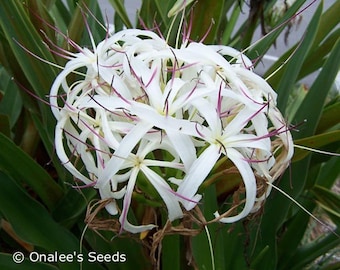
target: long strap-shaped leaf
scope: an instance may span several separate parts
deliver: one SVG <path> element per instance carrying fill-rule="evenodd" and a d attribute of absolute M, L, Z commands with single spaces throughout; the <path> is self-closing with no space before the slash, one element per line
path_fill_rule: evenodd
<path fill-rule="evenodd" d="M 306 31 L 302 41 L 299 47 L 294 56 L 290 61 L 285 68 L 285 71 L 280 81 L 280 83 L 277 89 L 277 93 L 279 94 L 278 99 L 278 108 L 285 108 L 290 94 L 296 82 L 299 73 L 303 63 L 314 41 L 319 24 L 320 19 L 322 12 L 322 3 L 321 3 L 315 13 Z"/>
<path fill-rule="evenodd" d="M 122 0 L 109 0 L 111 4 L 114 8 L 116 13 L 121 19 L 127 28 L 132 28 L 132 23 L 130 21 L 125 8 Z"/>
<path fill-rule="evenodd" d="M 53 221 L 46 210 L 42 206 L 19 187 L 12 179 L 2 172 L 0 172 L 0 211 L 12 226 L 17 235 L 25 241 L 48 250 L 53 251 L 58 249 L 60 252 L 70 249 L 77 250 L 78 248 L 77 240 L 72 235 L 59 225 Z"/>
<path fill-rule="evenodd" d="M 9 46 L 13 53 L 23 73 L 34 89 L 34 90 L 38 96 L 43 97 L 48 93 L 50 85 L 56 74 L 53 68 L 48 65 L 42 65 L 38 60 L 31 56 L 22 48 L 17 44 L 19 43 L 28 50 L 46 60 L 53 61 L 53 58 L 51 54 L 43 43 L 41 37 L 33 25 L 21 1 L 17 0 L 11 1 L 0 1 L 0 26 L 5 36 Z M 16 78 L 18 80 L 19 74 L 18 73 Z"/>
<path fill-rule="evenodd" d="M 54 208 L 63 195 L 63 192 L 61 188 L 45 170 L 30 157 L 18 147 L 9 139 L 0 133 L 0 170 L 6 171 L 10 175 L 18 182 L 21 183 L 22 182 L 30 186 L 34 191 L 50 209 Z"/>
<path fill-rule="evenodd" d="M 31 91 L 37 96 L 44 99 L 49 92 L 50 87 L 56 75 L 55 68 L 47 64 L 42 64 L 41 61 L 27 52 L 28 51 L 38 56 L 47 61 L 54 62 L 54 58 L 43 42 L 42 37 L 35 28 L 29 16 L 29 12 L 34 12 L 31 10 L 27 10 L 22 1 L 16 0 L 11 1 L 0 1 L 0 26 L 3 36 L 3 46 L 6 46 L 6 54 L 2 55 L 0 61 L 8 62 L 7 70 L 21 86 Z M 49 135 L 49 141 L 44 141 L 47 149 L 51 144 L 55 122 L 49 107 L 41 101 L 37 102 L 34 98 L 30 97 L 30 99 L 26 98 L 24 102 L 24 106 L 33 112 L 38 111 L 40 117 Z"/>
<path fill-rule="evenodd" d="M 23 239 L 23 240 L 41 248 L 39 252 L 44 253 L 44 252 L 53 253 L 74 254 L 72 262 L 67 263 L 59 261 L 57 258 L 52 261 L 59 262 L 59 269 L 64 270 L 68 270 L 79 269 L 80 258 L 79 260 L 78 254 L 80 254 L 79 247 L 79 240 L 69 231 L 53 220 L 44 207 L 31 197 L 21 188 L 7 175 L 0 171 L 0 212 L 12 226 L 17 235 Z M 88 263 L 86 254 L 84 249 L 84 254 L 81 254 L 83 259 L 83 270 L 96 269 L 102 269 L 99 264 Z"/>
<path fill-rule="evenodd" d="M 306 124 L 295 137 L 298 138 L 303 138 L 314 134 L 320 119 L 323 107 L 325 101 L 329 91 L 338 73 L 340 66 L 340 38 L 339 38 L 327 60 L 319 75 L 310 89 L 296 114 L 295 119 L 297 123 L 307 120 Z"/>

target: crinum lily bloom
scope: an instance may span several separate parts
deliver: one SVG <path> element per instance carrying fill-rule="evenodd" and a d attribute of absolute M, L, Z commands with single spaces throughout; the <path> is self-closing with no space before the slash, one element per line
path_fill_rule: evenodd
<path fill-rule="evenodd" d="M 173 48 L 153 32 L 145 30 L 128 29 L 114 34 L 106 38 L 96 46 L 92 40 L 93 50 L 78 48 L 79 52 L 70 55 L 70 60 L 56 79 L 51 89 L 50 102 L 57 121 L 55 141 L 57 155 L 68 170 L 87 187 L 97 188 L 102 199 L 112 199 L 105 209 L 112 215 L 120 215 L 121 229 L 135 233 L 154 228 L 153 224 L 144 225 L 132 224 L 127 220 L 134 192 L 141 192 L 149 199 L 164 202 L 170 222 L 183 216 L 183 206 L 188 212 L 199 203 L 203 196 L 197 192 L 214 168 L 215 164 L 222 158 L 229 158 L 238 170 L 243 181 L 246 193 L 243 210 L 234 216 L 220 217 L 220 222 L 234 222 L 257 210 L 270 192 L 270 187 L 259 195 L 257 191 L 257 177 L 271 183 L 286 169 L 293 154 L 293 145 L 291 135 L 282 115 L 276 107 L 276 94 L 265 81 L 250 70 L 251 61 L 235 49 L 225 46 L 217 46 L 185 41 L 180 48 Z M 148 188 L 141 188 L 141 181 L 146 182 L 157 193 L 147 194 Z M 77 79 L 70 85 L 69 78 L 71 74 Z"/>

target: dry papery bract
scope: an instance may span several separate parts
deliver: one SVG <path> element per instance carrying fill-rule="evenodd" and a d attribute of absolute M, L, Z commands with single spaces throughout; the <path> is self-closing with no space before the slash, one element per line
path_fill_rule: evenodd
<path fill-rule="evenodd" d="M 144 248 L 145 254 L 149 259 L 155 269 L 160 269 L 162 249 L 162 242 L 164 237 L 174 235 L 182 235 L 185 248 L 185 255 L 188 265 L 191 265 L 194 269 L 198 269 L 194 259 L 191 247 L 192 238 L 204 232 L 205 227 L 219 221 L 219 219 L 233 215 L 237 212 L 237 208 L 241 207 L 245 202 L 244 195 L 245 189 L 242 182 L 232 196 L 232 205 L 227 207 L 230 209 L 218 217 L 207 221 L 198 205 L 190 211 L 183 209 L 183 217 L 179 220 L 175 221 L 176 225 L 173 225 L 171 221 L 167 220 L 164 226 L 160 225 L 154 228 L 150 231 L 141 232 L 139 235 L 121 230 L 121 226 L 118 220 L 113 218 L 107 218 L 107 214 L 104 207 L 113 200 L 111 199 L 93 200 L 88 205 L 86 213 L 85 221 L 87 228 L 93 230 L 106 241 L 110 240 L 101 235 L 100 231 L 110 231 L 115 234 L 110 241 L 114 241 L 117 237 L 122 238 L 128 238 L 141 244 Z M 149 206 L 145 212 L 147 216 L 147 222 L 153 222 L 155 225 L 159 216 L 158 210 Z M 247 216 L 244 220 L 244 224 L 254 219 L 259 219 L 263 212 L 259 210 L 254 213 Z M 258 192 L 261 194 L 266 193 L 265 180 L 258 178 Z M 228 231 L 232 234 L 232 226 Z M 150 221 L 150 216 L 155 220 Z M 105 212 L 101 213 L 102 209 Z M 221 223 L 221 228 L 224 226 Z"/>

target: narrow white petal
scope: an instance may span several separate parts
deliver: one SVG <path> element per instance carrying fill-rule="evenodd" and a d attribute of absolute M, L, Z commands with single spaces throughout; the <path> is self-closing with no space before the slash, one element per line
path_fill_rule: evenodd
<path fill-rule="evenodd" d="M 131 224 L 128 220 L 125 220 L 124 226 L 124 230 L 133 233 L 140 233 L 146 231 L 151 230 L 156 227 L 158 226 L 153 224 L 143 225 L 135 225 Z"/>
<path fill-rule="evenodd" d="M 91 96 L 87 95 L 80 100 L 82 101 L 77 104 L 81 108 L 87 108 L 102 109 L 106 111 L 116 112 L 117 111 L 121 113 L 122 109 L 129 110 L 129 104 L 125 103 L 122 99 L 116 96 L 105 96 L 95 95 Z"/>
<path fill-rule="evenodd" d="M 178 188 L 177 193 L 183 197 L 189 200 L 182 199 L 181 201 L 185 208 L 189 211 L 194 206 L 191 201 L 198 190 L 199 187 L 206 178 L 215 164 L 218 159 L 220 155 L 219 150 L 219 146 L 212 144 L 204 151 L 192 165 L 189 171 Z"/>
<path fill-rule="evenodd" d="M 247 69 L 240 67 L 234 67 L 234 71 L 240 76 L 243 81 L 247 84 L 248 88 L 256 89 L 260 90 L 267 99 L 268 95 L 270 97 L 270 101 L 274 104 L 276 104 L 277 94 L 265 80 L 261 77 L 255 73 Z"/>
<path fill-rule="evenodd" d="M 196 150 L 194 145 L 193 142 L 190 137 L 184 134 L 182 134 L 177 131 L 175 131 L 170 129 L 166 131 L 169 138 L 169 139 L 172 143 L 174 148 L 180 157 L 183 163 L 186 170 L 187 171 L 188 171 L 192 164 L 196 159 Z"/>
<path fill-rule="evenodd" d="M 281 132 L 279 135 L 287 151 L 287 155 L 284 162 L 288 163 L 292 157 L 294 153 L 294 145 L 292 137 L 290 132 L 287 127 L 283 117 L 280 111 L 275 107 L 271 108 L 269 116 L 270 119 L 275 128 L 282 131 L 286 130 L 285 132 Z"/>
<path fill-rule="evenodd" d="M 66 79 L 68 75 L 72 73 L 79 68 L 84 66 L 87 64 L 82 61 L 82 59 L 75 58 L 67 63 L 64 68 L 62 72 L 58 75 L 53 83 L 50 91 L 49 100 L 51 105 L 51 109 L 54 115 L 57 120 L 59 119 L 58 98 L 59 92 L 61 85 L 66 86 Z M 63 87 L 64 92 L 67 93 L 70 91 L 69 87 Z"/>
<path fill-rule="evenodd" d="M 208 124 L 210 129 L 215 133 L 217 133 L 213 135 L 217 136 L 221 134 L 221 122 L 218 114 L 216 108 L 217 104 L 213 104 L 207 100 L 205 99 L 197 99 L 192 101 L 193 107 L 194 105 L 205 120 L 206 120 Z"/>
<path fill-rule="evenodd" d="M 133 149 L 150 128 L 152 128 L 152 124 L 147 123 L 143 122 L 139 122 L 121 141 L 118 149 L 114 153 L 109 162 L 107 162 L 105 169 L 101 172 L 99 172 L 98 181 L 98 185 L 105 185 L 120 169 L 122 165 L 126 159 Z"/>
<path fill-rule="evenodd" d="M 153 228 L 157 226 L 152 224 L 148 225 L 137 226 L 133 225 L 128 221 L 127 217 L 131 202 L 132 195 L 137 177 L 138 172 L 138 168 L 134 168 L 131 173 L 131 175 L 127 185 L 126 191 L 123 202 L 123 208 L 122 213 L 120 216 L 119 220 L 123 229 L 130 232 L 134 233 L 138 233 L 143 231 L 152 229 Z"/>
<path fill-rule="evenodd" d="M 242 129 L 247 125 L 249 118 L 253 113 L 253 111 L 252 111 L 247 108 L 243 109 L 235 116 L 231 122 L 226 125 L 223 135 L 225 137 L 229 137 L 233 135 L 237 135 L 241 133 Z"/>
<path fill-rule="evenodd" d="M 152 125 L 167 132 L 168 130 L 172 130 L 175 132 L 180 132 L 180 133 L 192 136 L 200 137 L 196 130 L 197 126 L 197 123 L 182 119 L 177 119 L 173 117 L 169 116 L 162 115 L 156 111 L 151 107 L 140 103 L 134 102 L 131 107 L 131 113 L 136 115 L 142 120 L 146 122 L 152 123 Z M 204 133 L 207 128 L 203 127 L 200 127 L 200 132 Z"/>
<path fill-rule="evenodd" d="M 64 148 L 63 137 L 63 131 L 67 118 L 64 117 L 58 121 L 55 131 L 55 145 L 56 153 L 58 156 L 60 160 L 67 170 L 75 177 L 82 181 L 86 184 L 90 184 L 94 182 L 93 181 L 86 177 L 76 169 L 70 161 L 69 158 L 66 153 Z"/>
<path fill-rule="evenodd" d="M 252 134 L 237 134 L 239 135 L 235 135 L 228 137 L 222 141 L 227 148 L 238 148 L 236 147 L 247 148 L 245 147 L 261 149 L 270 152 L 270 145 L 268 148 L 267 140 L 265 139 L 260 139 L 256 136 Z"/>
<path fill-rule="evenodd" d="M 113 199 L 116 192 L 115 193 L 111 192 L 110 186 L 109 182 L 108 184 L 99 189 L 99 192 L 101 199 L 105 200 L 106 199 Z M 118 210 L 117 205 L 115 200 L 105 206 L 105 207 L 109 214 L 113 215 L 117 215 L 118 214 Z M 119 196 L 115 196 L 116 198 L 114 199 L 119 199 L 124 196 L 124 195 L 126 191 L 125 187 L 118 192 Z"/>
<path fill-rule="evenodd" d="M 166 183 L 164 179 L 152 170 L 144 165 L 141 166 L 141 171 L 143 172 L 150 182 L 155 188 L 163 200 L 167 207 L 168 211 L 168 216 L 170 220 L 171 221 L 178 218 L 181 218 L 183 214 L 180 206 L 178 200 L 179 198 L 175 195 L 170 186 Z"/>
<path fill-rule="evenodd" d="M 209 45 L 209 47 L 213 49 L 218 53 L 222 55 L 224 55 L 231 56 L 235 58 L 237 64 L 241 64 L 242 67 L 251 68 L 253 65 L 252 61 L 246 56 L 239 51 L 231 47 L 222 45 Z"/>
<path fill-rule="evenodd" d="M 246 202 L 242 211 L 238 214 L 234 216 L 230 217 L 221 218 L 219 222 L 228 223 L 232 223 L 237 221 L 247 216 L 251 212 L 255 202 L 256 196 L 256 180 L 253 172 L 248 162 L 245 161 L 244 158 L 237 150 L 231 148 L 226 150 L 228 156 L 238 169 L 243 179 L 246 191 Z M 215 217 L 219 216 L 218 212 L 216 212 Z"/>

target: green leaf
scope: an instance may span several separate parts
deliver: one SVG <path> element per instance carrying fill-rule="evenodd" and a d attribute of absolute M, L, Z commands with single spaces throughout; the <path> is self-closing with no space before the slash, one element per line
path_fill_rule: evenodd
<path fill-rule="evenodd" d="M 213 269 L 212 265 L 214 262 L 216 269 L 233 269 L 227 267 L 226 260 L 226 250 L 230 251 L 227 246 L 232 242 L 227 242 L 226 239 L 225 229 L 221 230 L 220 224 L 215 223 L 213 224 L 209 224 L 206 228 L 202 228 L 202 232 L 198 235 L 193 237 L 192 241 L 192 245 L 194 257 L 199 269 Z M 206 220 L 208 221 L 214 218 L 214 212 L 218 211 L 217 196 L 217 191 L 215 186 L 211 185 L 205 189 L 204 194 L 204 200 L 200 208 Z M 211 240 L 211 246 L 210 248 L 209 237 Z"/>
<path fill-rule="evenodd" d="M 285 109 L 289 96 L 292 91 L 303 63 L 312 45 L 315 38 L 319 23 L 322 10 L 322 1 L 309 24 L 302 41 L 299 46 L 298 49 L 288 63 L 284 68 L 284 72 L 277 87 L 276 88 L 274 83 L 274 88 L 276 89 L 278 94 L 278 98 L 277 102 L 280 109 Z"/>
<path fill-rule="evenodd" d="M 293 256 L 290 260 L 288 266 L 281 269 L 290 270 L 298 270 L 303 269 L 310 263 L 311 263 L 321 256 L 325 254 L 334 248 L 340 245 L 340 240 L 339 236 L 340 230 L 338 229 L 333 233 L 329 233 L 321 238 L 316 240 L 308 245 L 304 245 L 298 248 Z"/>
<path fill-rule="evenodd" d="M 315 47 L 321 43 L 339 24 L 339 18 L 340 2 L 338 1 L 334 1 L 334 4 L 327 9 L 322 16 L 319 27 L 318 31 L 313 47 Z"/>
<path fill-rule="evenodd" d="M 235 3 L 234 7 L 229 20 L 226 23 L 226 25 L 223 25 L 223 28 L 222 33 L 223 31 L 222 38 L 222 42 L 220 43 L 228 45 L 230 41 L 233 30 L 234 31 L 236 23 L 237 23 L 239 16 L 241 12 L 241 7 L 239 3 Z M 220 23 L 223 24 L 223 21 Z"/>
<path fill-rule="evenodd" d="M 291 123 L 293 119 L 296 112 L 300 106 L 307 93 L 307 90 L 305 85 L 301 85 L 298 87 L 293 87 L 293 90 L 289 96 L 289 98 L 286 106 L 285 113 L 288 122 Z"/>
<path fill-rule="evenodd" d="M 63 195 L 63 191 L 60 187 L 43 168 L 39 165 L 29 156 L 18 147 L 9 139 L 0 133 L 0 170 L 5 171 L 15 179 L 19 183 L 23 182 L 29 185 L 37 194 L 42 200 L 50 209 L 54 208 L 57 203 Z"/>
<path fill-rule="evenodd" d="M 67 1 L 62 1 L 50 0 L 52 1 L 51 5 L 46 4 L 49 13 L 52 18 L 54 18 L 54 23 L 55 27 L 61 31 L 62 33 L 66 33 L 67 31 L 67 27 L 70 23 L 72 18 L 73 10 L 72 6 L 70 9 L 68 5 L 67 6 Z M 57 36 L 57 41 L 58 45 L 62 45 L 58 42 L 60 41 Z"/>
<path fill-rule="evenodd" d="M 9 138 L 11 137 L 11 132 L 10 123 L 8 115 L 2 114 L 0 112 L 0 133 L 2 133 Z"/>
<path fill-rule="evenodd" d="M 125 8 L 122 0 L 109 0 L 109 1 L 113 7 L 116 13 L 121 19 L 127 28 L 131 28 L 133 27 L 131 22 L 130 21 Z"/>
<path fill-rule="evenodd" d="M 296 139 L 305 137 L 310 136 L 314 134 L 320 119 L 323 107 L 328 93 L 338 73 L 340 65 L 339 58 L 340 60 L 340 38 L 334 46 L 318 77 L 316 79 L 306 96 L 295 116 L 295 123 L 301 123 L 307 119 L 307 124 L 301 128 L 300 132 L 295 135 Z"/>
<path fill-rule="evenodd" d="M 137 22 L 138 28 L 144 28 L 146 27 L 151 29 L 155 19 L 156 15 L 157 17 L 155 10 L 156 12 L 156 7 L 155 3 L 157 3 L 150 0 L 145 0 L 143 1 L 142 1 L 140 10 L 138 12 L 138 17 L 143 21 L 141 22 L 139 21 Z M 154 16 L 150 16 L 150 14 L 155 14 Z M 144 27 L 143 27 L 143 23 L 144 25 Z"/>
<path fill-rule="evenodd" d="M 10 78 L 10 77 L 6 71 L 2 66 L 0 69 L 0 91 L 4 91 L 4 95 L 0 102 L 0 113 L 8 116 L 9 124 L 10 124 L 10 128 L 14 128 L 13 127 L 19 117 L 20 114 L 22 109 L 22 100 L 17 87 L 14 83 Z"/>
<path fill-rule="evenodd" d="M 321 147 L 329 144 L 335 142 L 340 141 L 340 131 L 339 130 L 317 135 L 312 136 L 297 140 L 294 141 L 294 144 L 297 145 L 304 146 L 318 150 Z M 306 150 L 299 148 L 295 148 L 294 156 L 293 157 L 292 161 L 294 162 L 302 159 L 312 152 L 308 150 Z"/>
<path fill-rule="evenodd" d="M 126 262 L 114 263 L 106 263 L 106 269 L 114 270 L 143 269 L 152 269 L 151 263 L 147 258 L 143 251 L 143 247 L 138 240 L 132 238 L 126 237 L 120 237 L 109 231 L 102 230 L 98 231 L 91 230 L 87 230 L 85 234 L 85 238 L 87 242 L 92 249 L 98 253 L 103 254 L 109 253 L 110 254 L 117 254 L 118 251 L 120 254 L 124 254 L 126 258 Z"/>
<path fill-rule="evenodd" d="M 340 28 L 338 28 L 331 32 L 325 41 L 317 47 L 317 48 L 310 52 L 305 61 L 300 71 L 298 78 L 299 79 L 305 78 L 305 77 L 314 72 L 316 72 L 321 68 L 322 68 L 326 60 L 328 55 L 337 41 L 340 35 Z"/>
<path fill-rule="evenodd" d="M 331 128 L 336 125 L 340 123 L 340 101 L 337 102 L 327 107 L 326 107 L 323 112 L 319 121 L 316 132 L 319 133 Z"/>
<path fill-rule="evenodd" d="M 101 41 L 105 35 L 106 30 L 102 23 L 103 21 L 102 14 L 99 5 L 97 1 L 82 0 L 82 4 L 77 6 L 73 14 L 71 22 L 68 26 L 67 35 L 70 39 L 81 46 L 81 47 L 88 46 L 92 48 L 92 44 L 90 38 L 91 34 L 93 37 L 95 42 Z M 65 40 L 64 44 L 64 48 L 68 49 L 69 45 Z"/>
<path fill-rule="evenodd" d="M 285 231 L 280 238 L 278 249 L 278 258 L 279 256 L 278 266 L 281 268 L 289 268 L 291 265 L 290 261 L 296 250 L 299 247 L 308 227 L 308 222 L 309 224 L 311 218 L 306 212 L 301 209 L 298 209 L 297 213 L 291 216 L 286 222 L 284 226 Z M 306 209 L 310 212 L 312 212 L 316 204 L 312 201 L 303 200 L 303 201 L 299 200 L 299 203 Z"/>
<path fill-rule="evenodd" d="M 79 240 L 71 232 L 54 221 L 44 207 L 31 197 L 8 176 L 0 171 L 0 211 L 8 222 L 12 225 L 13 229 L 18 236 L 25 241 L 41 248 L 45 250 L 45 252 L 51 253 L 55 252 L 71 254 L 79 254 Z M 69 270 L 78 269 L 79 263 L 76 256 L 73 262 L 65 263 L 59 262 L 60 269 L 65 270 Z M 83 265 L 83 270 L 96 269 L 103 269 L 97 264 L 92 264 L 84 260 Z M 81 251 L 85 253 L 86 249 Z"/>
<path fill-rule="evenodd" d="M 257 255 L 257 256 L 251 263 L 251 269 L 261 269 L 261 265 L 259 265 L 259 262 L 264 259 L 269 248 L 269 246 L 265 246 L 262 251 L 260 251 Z"/>
<path fill-rule="evenodd" d="M 178 14 L 179 13 L 184 9 L 188 7 L 193 1 L 194 0 L 177 0 L 171 8 L 168 13 L 168 17 L 171 17 Z"/>
<path fill-rule="evenodd" d="M 224 262 L 225 268 L 219 268 L 222 269 L 249 269 L 248 265 L 250 257 L 248 253 L 250 247 L 248 244 L 250 239 L 249 234 L 246 230 L 246 225 L 242 222 L 238 222 L 233 224 L 227 225 L 227 224 L 220 228 L 220 235 L 218 235 L 219 239 L 224 242 L 224 252 L 222 256 Z M 260 265 L 264 265 L 262 261 L 263 256 L 257 256 L 257 261 L 258 259 Z M 265 254 L 268 252 L 264 248 L 260 251 L 256 251 L 254 254 L 258 255 L 264 250 Z M 269 261 L 267 256 L 264 256 L 266 261 Z M 258 231 L 260 229 L 254 228 L 254 231 Z M 262 267 L 261 267 L 258 269 L 267 269 Z"/>
<path fill-rule="evenodd" d="M 172 6 L 176 0 L 161 1 L 163 0 L 144 0 L 138 13 L 138 17 L 137 26 L 142 29 L 146 27 L 151 29 L 155 28 L 155 22 L 159 28 L 159 30 L 164 36 L 169 35 L 168 33 L 170 30 L 171 23 L 174 18 L 168 18 L 167 14 L 169 10 Z M 176 30 L 169 34 L 175 35 L 177 31 Z M 174 24 L 173 29 L 176 29 L 176 26 Z M 167 41 L 171 44 L 171 39 Z M 154 14 L 151 17 L 150 14 Z"/>
<path fill-rule="evenodd" d="M 36 92 L 40 97 L 44 97 L 48 90 L 52 81 L 55 76 L 55 69 L 47 65 L 41 65 L 40 61 L 33 57 L 27 54 L 25 50 L 18 45 L 18 43 L 25 47 L 29 51 L 41 57 L 46 60 L 54 62 L 51 54 L 43 43 L 41 38 L 31 21 L 23 5 L 22 1 L 16 0 L 11 1 L 0 1 L 0 26 L 14 55 L 27 79 L 33 87 Z M 19 79 L 23 75 L 16 74 L 15 78 Z"/>
<path fill-rule="evenodd" d="M 47 64 L 42 64 L 40 60 L 30 54 L 31 53 L 50 62 L 54 62 L 54 57 L 44 43 L 42 35 L 35 27 L 30 18 L 25 5 L 21 0 L 14 0 L 12 1 L 0 1 L 0 26 L 3 36 L 3 45 L 6 49 L 6 55 L 1 55 L 9 64 L 5 66 L 8 72 L 21 87 L 39 97 L 45 99 L 49 91 L 51 85 L 56 76 L 56 72 L 55 68 Z M 38 112 L 42 120 L 44 128 L 49 134 L 49 138 L 53 138 L 53 134 L 55 121 L 52 115 L 50 108 L 36 98 L 22 91 L 24 98 L 24 105 L 31 113 Z M 46 149 L 51 144 L 52 139 L 47 146 L 45 142 Z M 9 56 L 10 61 L 6 60 Z M 1 63 L 4 60 L 0 59 Z"/>
<path fill-rule="evenodd" d="M 46 150 L 50 157 L 57 172 L 59 179 L 60 183 L 60 186 L 63 186 L 63 183 L 68 181 L 69 180 L 73 179 L 63 166 L 60 161 L 58 157 L 55 155 L 54 140 L 53 133 L 55 129 L 56 121 L 54 121 L 54 125 L 48 128 L 43 124 L 41 120 L 37 114 L 33 113 L 31 116 L 35 126 L 39 132 L 40 138 L 44 144 Z"/>
<path fill-rule="evenodd" d="M 175 234 L 176 235 L 173 235 L 165 236 L 162 241 L 162 269 L 167 270 L 180 270 L 181 268 L 181 251 L 183 251 L 183 248 L 178 248 L 182 246 L 181 245 L 180 236 Z"/>
<path fill-rule="evenodd" d="M 70 22 L 67 28 L 67 34 L 70 38 L 73 41 L 78 44 L 80 43 L 81 38 L 82 38 L 85 27 L 84 16 L 83 18 L 82 7 L 79 5 L 77 5 L 74 12 L 72 13 L 72 17 Z M 69 48 L 68 40 L 64 40 L 63 44 L 63 48 Z M 85 1 L 82 1 L 82 3 L 85 3 Z M 86 1 L 86 3 L 90 2 Z"/>
<path fill-rule="evenodd" d="M 48 5 L 47 1 L 35 0 L 31 0 L 26 2 L 26 6 L 28 13 L 28 15 L 35 29 L 37 29 L 42 32 L 43 32 L 48 36 L 51 41 L 55 43 L 56 41 L 56 37 L 55 30 L 50 26 L 54 24 L 53 17 L 49 14 L 48 9 Z"/>
<path fill-rule="evenodd" d="M 12 180 L 7 175 L 0 171 L 0 211 L 12 226 L 17 235 L 27 242 L 45 249 L 49 251 L 72 252 L 78 249 L 78 241 L 71 233 L 51 219 L 50 215 L 43 206 L 33 199 Z M 68 269 L 72 269 L 69 266 Z"/>
<path fill-rule="evenodd" d="M 190 34 L 191 39 L 197 41 L 203 39 L 205 44 L 213 44 L 216 40 L 216 34 L 219 28 L 219 25 L 223 15 L 222 13 L 224 4 L 224 1 L 215 0 L 211 1 L 198 1 L 193 8 L 192 30 Z"/>
<path fill-rule="evenodd" d="M 324 164 L 321 168 L 316 181 L 316 184 L 325 188 L 331 189 L 338 178 L 339 176 L 339 170 L 333 169 L 336 168 L 340 168 L 340 158 L 335 156 L 334 156 Z"/>
<path fill-rule="evenodd" d="M 254 253 L 255 254 L 262 251 L 267 246 L 269 246 L 266 256 L 257 264 L 261 267 L 257 269 L 277 269 L 279 258 L 277 253 L 279 244 L 280 236 L 279 232 L 286 230 L 284 225 L 289 216 L 289 211 L 295 206 L 291 200 L 280 193 L 276 191 L 272 191 L 270 195 L 266 200 L 264 211 L 265 214 L 261 217 L 261 224 L 259 229 L 260 235 L 256 231 L 252 232 L 252 238 L 256 240 L 256 245 Z M 310 156 L 297 162 L 292 163 L 288 171 L 279 179 L 279 188 L 292 197 L 297 198 L 303 191 L 308 173 L 310 162 Z"/>
<path fill-rule="evenodd" d="M 167 13 L 169 9 L 169 7 L 173 1 L 166 1 L 169 3 L 165 4 L 163 0 L 155 0 L 155 5 L 157 9 L 157 13 L 159 13 L 159 15 L 162 21 L 163 24 L 164 22 L 164 27 L 167 29 L 169 25 L 169 21 L 170 21 L 168 17 L 167 18 Z M 160 23 L 159 21 L 158 23 Z"/>
<path fill-rule="evenodd" d="M 315 198 L 319 206 L 327 212 L 337 226 L 340 226 L 340 195 L 335 193 L 328 189 L 317 185 L 316 184 L 311 191 Z"/>
<path fill-rule="evenodd" d="M 52 213 L 53 218 L 59 223 L 68 228 L 72 227 L 79 219 L 86 209 L 90 201 L 94 198 L 97 193 L 95 189 L 90 188 L 81 190 L 77 190 L 74 188 L 69 188 L 64 196 L 59 202 L 53 210 Z"/>
<path fill-rule="evenodd" d="M 0 253 L 0 267 L 1 269 L 12 270 L 23 270 L 21 269 L 30 270 L 57 270 L 59 269 L 55 266 L 50 264 L 35 262 L 34 263 L 26 259 L 21 263 L 14 263 L 12 256 L 12 254 Z"/>
<path fill-rule="evenodd" d="M 322 67 L 325 61 L 326 56 L 328 55 L 338 38 L 340 29 L 336 29 L 336 27 L 339 23 L 339 18 L 337 10 L 338 10 L 340 5 L 339 2 L 335 2 L 327 11 L 322 14 L 317 32 L 312 47 L 305 60 L 298 76 L 298 79 L 301 79 Z M 280 67 L 290 56 L 298 46 L 299 42 L 297 42 L 292 48 L 286 51 L 266 72 L 264 77 L 267 77 Z M 283 70 L 279 70 L 271 79 L 271 82 L 275 81 L 275 85 L 282 76 Z"/>
<path fill-rule="evenodd" d="M 275 42 L 275 41 L 284 29 L 284 28 L 291 19 L 292 17 L 298 10 L 306 1 L 304 0 L 298 0 L 294 2 L 294 3 L 285 13 L 278 23 L 276 28 L 275 28 L 265 36 L 250 46 L 250 50 L 247 54 L 251 59 L 255 59 L 260 56 L 263 56 L 268 50 Z M 237 33 L 235 35 L 240 37 L 241 33 Z"/>

